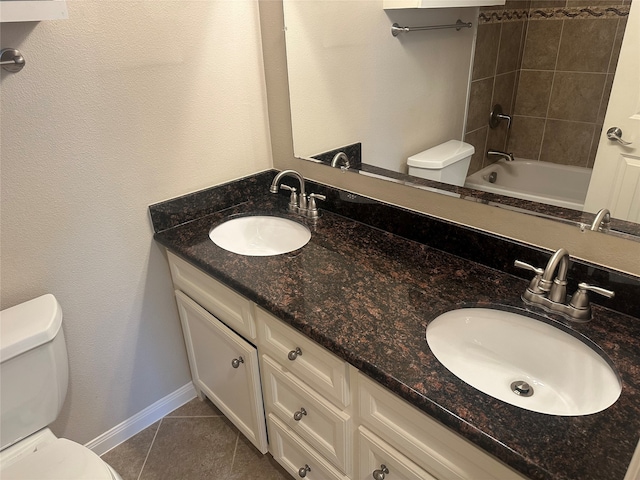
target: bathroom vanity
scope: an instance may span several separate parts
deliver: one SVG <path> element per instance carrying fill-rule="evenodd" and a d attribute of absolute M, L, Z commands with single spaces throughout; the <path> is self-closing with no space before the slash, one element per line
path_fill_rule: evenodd
<path fill-rule="evenodd" d="M 340 200 L 344 193 L 318 184 L 311 190 L 328 196 L 318 222 L 308 222 L 313 236 L 305 247 L 284 255 L 260 257 L 241 256 L 221 249 L 208 238 L 211 228 L 235 215 L 264 214 L 296 218 L 287 212 L 287 196 L 267 193 L 273 170 L 150 207 L 156 240 L 166 248 L 195 386 L 200 395 L 208 396 L 261 452 L 269 451 L 292 475 L 314 479 L 448 478 L 624 479 L 640 435 L 640 322 L 635 295 L 640 284 L 637 279 L 574 262 L 569 275 L 570 284 L 580 281 L 597 283 L 595 279 L 572 277 L 594 274 L 601 285 L 621 293 L 609 309 L 594 304 L 594 320 L 571 327 L 600 346 L 620 374 L 623 392 L 615 404 L 598 414 L 563 417 L 530 412 L 485 395 L 454 376 L 432 354 L 424 338 L 427 325 L 441 313 L 465 306 L 480 305 L 527 314 L 520 296 L 529 282 L 505 266 L 517 259 L 543 266 L 549 254 L 389 206 Z M 409 238 L 419 236 L 425 227 L 435 246 L 464 244 L 467 251 L 452 253 L 384 231 L 376 221 Z M 408 214 L 415 222 L 405 230 L 391 218 L 380 218 L 383 210 L 400 219 Z M 493 257 L 482 263 L 468 258 L 490 250 Z"/>

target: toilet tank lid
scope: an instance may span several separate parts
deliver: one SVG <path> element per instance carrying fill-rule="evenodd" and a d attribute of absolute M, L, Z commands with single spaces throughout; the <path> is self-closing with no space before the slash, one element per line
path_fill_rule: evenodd
<path fill-rule="evenodd" d="M 472 155 L 475 151 L 474 146 L 458 140 L 451 140 L 444 143 L 423 151 L 408 158 L 407 163 L 409 166 L 428 169 L 441 169 L 449 165 Z"/>
<path fill-rule="evenodd" d="M 62 310 L 56 298 L 51 294 L 47 294 L 4 310 L 0 311 L 0 364 L 14 357 L 53 340 L 60 330 L 62 319 Z"/>

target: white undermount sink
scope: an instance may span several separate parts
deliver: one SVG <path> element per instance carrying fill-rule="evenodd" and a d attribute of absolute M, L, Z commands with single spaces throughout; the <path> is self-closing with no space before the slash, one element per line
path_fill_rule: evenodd
<path fill-rule="evenodd" d="M 305 226 L 295 221 L 284 218 L 272 216 L 246 216 L 232 219 L 224 222 L 212 229 L 209 234 L 210 239 L 221 248 L 237 254 L 249 256 L 268 256 L 286 253 L 299 249 L 308 243 L 311 237 L 310 230 Z"/>
<path fill-rule="evenodd" d="M 621 383 L 618 375 L 605 359 L 587 344 L 572 335 L 544 322 L 517 314 L 499 310 L 478 308 L 465 308 L 443 313 L 429 324 L 426 333 L 427 343 L 438 360 L 457 377 L 477 389 L 504 402 L 535 412 L 564 416 L 576 416 L 592 414 L 604 410 L 616 402 L 621 392 Z"/>

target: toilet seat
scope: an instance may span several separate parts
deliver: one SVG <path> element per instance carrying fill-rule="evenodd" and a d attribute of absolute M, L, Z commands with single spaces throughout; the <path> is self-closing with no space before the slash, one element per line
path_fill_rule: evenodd
<path fill-rule="evenodd" d="M 58 439 L 53 442 L 13 463 L 1 472 L 2 480 L 80 480 L 84 479 L 97 480 L 116 480 L 108 465 L 97 455 L 86 447 L 66 439 Z"/>

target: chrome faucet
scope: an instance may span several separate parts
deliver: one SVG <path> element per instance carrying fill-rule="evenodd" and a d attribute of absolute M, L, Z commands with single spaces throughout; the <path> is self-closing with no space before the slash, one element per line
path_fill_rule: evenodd
<path fill-rule="evenodd" d="M 590 230 L 595 231 L 604 230 L 604 231 L 608 230 L 610 226 L 610 222 L 611 218 L 609 209 L 603 208 L 598 211 L 596 215 L 590 228 Z"/>
<path fill-rule="evenodd" d="M 269 189 L 271 193 L 277 194 L 279 189 L 290 190 L 289 211 L 296 213 L 311 219 L 317 219 L 319 216 L 319 211 L 316 204 L 316 199 L 323 200 L 327 198 L 323 195 L 312 193 L 307 196 L 305 186 L 305 179 L 301 174 L 294 170 L 283 170 L 276 175 L 273 180 Z M 286 177 L 292 177 L 298 180 L 300 188 L 300 192 L 298 196 L 296 188 L 285 184 L 279 184 Z"/>
<path fill-rule="evenodd" d="M 338 152 L 333 158 L 331 162 L 331 167 L 337 167 L 339 162 L 342 161 L 343 163 L 342 169 L 349 169 L 350 167 L 350 162 L 348 156 L 343 152 Z"/>
<path fill-rule="evenodd" d="M 587 292 L 591 291 L 609 298 L 614 297 L 614 292 L 584 283 L 580 283 L 577 290 L 568 303 L 566 293 L 567 275 L 569 264 L 569 253 L 565 248 L 560 248 L 552 255 L 544 269 L 536 267 L 518 260 L 514 261 L 514 266 L 535 272 L 535 276 L 521 297 L 525 303 L 538 305 L 547 311 L 559 313 L 570 320 L 582 323 L 591 320 L 591 308 Z"/>
<path fill-rule="evenodd" d="M 508 153 L 496 150 L 488 150 L 487 152 L 487 156 L 499 156 L 507 161 L 514 161 L 514 158 L 513 153 Z"/>

